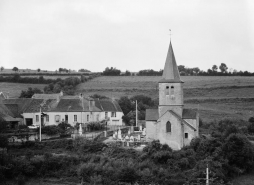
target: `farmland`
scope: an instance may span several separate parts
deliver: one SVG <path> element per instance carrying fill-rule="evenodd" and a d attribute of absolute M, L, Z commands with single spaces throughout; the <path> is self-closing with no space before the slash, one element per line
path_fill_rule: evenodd
<path fill-rule="evenodd" d="M 225 118 L 247 119 L 254 114 L 254 77 L 226 76 L 222 77 L 216 76 L 183 76 L 181 77 L 184 82 L 184 97 L 185 107 L 192 108 L 198 108 L 199 104 L 200 114 L 204 121 L 219 120 Z M 76 94 L 81 93 L 81 92 L 86 96 L 94 94 L 99 94 L 118 99 L 122 96 L 130 96 L 142 94 L 149 96 L 154 99 L 158 99 L 158 82 L 161 77 L 157 76 L 126 76 L 108 77 L 103 76 L 92 79 L 92 80 L 78 85 L 76 89 Z M 29 87 L 43 89 L 46 84 L 31 84 L 9 83 L 0 83 L 0 92 L 9 92 L 10 97 L 18 97 L 21 91 L 25 90 Z"/>
<path fill-rule="evenodd" d="M 29 88 L 27 87 L 36 88 L 43 90 L 43 89 L 45 86 L 45 84 L 30 84 L 14 83 L 7 83 L 3 82 L 1 83 L 0 84 L 0 92 L 9 93 L 9 97 L 11 97 L 15 98 L 19 97 L 20 94 L 22 90 L 26 90 Z"/>
<path fill-rule="evenodd" d="M 181 77 L 184 82 L 184 95 L 185 107 L 192 108 L 198 108 L 198 104 L 199 106 L 201 118 L 205 121 L 219 120 L 225 118 L 248 119 L 254 112 L 254 77 L 226 76 L 222 77 L 216 76 L 185 76 Z M 86 83 L 78 85 L 76 91 L 78 93 L 83 93 L 88 96 L 95 93 L 106 96 L 116 98 L 123 96 L 130 96 L 142 94 L 152 97 L 154 99 L 158 99 L 158 82 L 161 77 L 157 76 L 153 77 L 137 76 L 122 76 L 118 77 L 98 77 Z"/>

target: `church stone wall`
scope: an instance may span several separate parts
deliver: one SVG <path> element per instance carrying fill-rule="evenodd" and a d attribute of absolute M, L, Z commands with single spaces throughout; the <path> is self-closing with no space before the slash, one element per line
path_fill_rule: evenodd
<path fill-rule="evenodd" d="M 156 127 L 157 125 L 156 121 L 146 121 L 146 139 L 151 140 L 149 139 L 154 140 L 156 140 L 157 139 L 156 134 L 156 129 L 157 131 Z"/>
<path fill-rule="evenodd" d="M 183 90 L 182 83 L 159 83 L 159 105 L 183 105 Z M 171 90 L 171 87 L 175 87 L 173 88 Z M 166 88 L 169 87 L 168 89 Z"/>
<path fill-rule="evenodd" d="M 175 116 L 168 112 L 162 116 L 158 121 L 158 127 L 157 132 L 158 138 L 162 144 L 168 144 L 168 146 L 175 150 L 178 150 L 182 148 L 183 146 L 183 134 L 182 136 L 183 131 L 182 128 L 181 123 Z M 171 132 L 167 132 L 166 129 L 166 123 L 169 121 L 171 124 Z"/>
<path fill-rule="evenodd" d="M 183 103 L 183 94 L 182 83 L 159 83 L 159 117 L 160 117 L 168 110 L 172 110 L 181 116 L 182 115 Z M 174 87 L 172 91 L 171 87 Z M 168 90 L 167 88 L 168 86 Z"/>
<path fill-rule="evenodd" d="M 193 130 L 193 129 L 188 126 L 184 124 L 184 144 L 185 146 L 189 145 L 192 139 L 198 136 L 198 132 Z M 197 123 L 197 120 L 195 119 L 185 119 L 185 121 L 186 121 L 195 128 L 198 128 L 196 127 Z M 188 138 L 185 138 L 185 133 L 188 133 Z"/>

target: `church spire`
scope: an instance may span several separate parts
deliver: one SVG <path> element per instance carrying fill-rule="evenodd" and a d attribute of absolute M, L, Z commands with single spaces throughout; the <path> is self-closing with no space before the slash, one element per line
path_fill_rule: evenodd
<path fill-rule="evenodd" d="M 183 83 L 180 78 L 180 76 L 176 62 L 172 46 L 171 41 L 170 42 L 170 43 L 168 51 L 167 56 L 163 73 L 162 78 L 160 81 L 161 82 L 178 83 Z"/>

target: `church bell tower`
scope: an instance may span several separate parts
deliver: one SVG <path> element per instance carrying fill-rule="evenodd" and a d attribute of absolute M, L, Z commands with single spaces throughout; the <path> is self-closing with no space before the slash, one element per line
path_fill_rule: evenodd
<path fill-rule="evenodd" d="M 159 117 L 160 117 L 168 110 L 172 110 L 180 116 L 182 117 L 183 105 L 183 81 L 181 81 L 179 71 L 176 62 L 171 42 L 170 40 L 170 43 L 167 55 L 164 69 L 162 78 L 159 82 L 159 110 L 158 108 L 159 113 Z"/>

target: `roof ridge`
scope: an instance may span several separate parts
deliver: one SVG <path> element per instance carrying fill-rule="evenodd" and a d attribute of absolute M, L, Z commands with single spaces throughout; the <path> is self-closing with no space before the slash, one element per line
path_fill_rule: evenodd
<path fill-rule="evenodd" d="M 172 110 L 168 110 L 168 111 L 165 112 L 170 112 L 174 115 L 182 122 L 183 122 L 188 126 L 195 131 L 198 129 L 195 128 L 186 121 L 179 116 L 181 115 L 179 115 Z"/>

